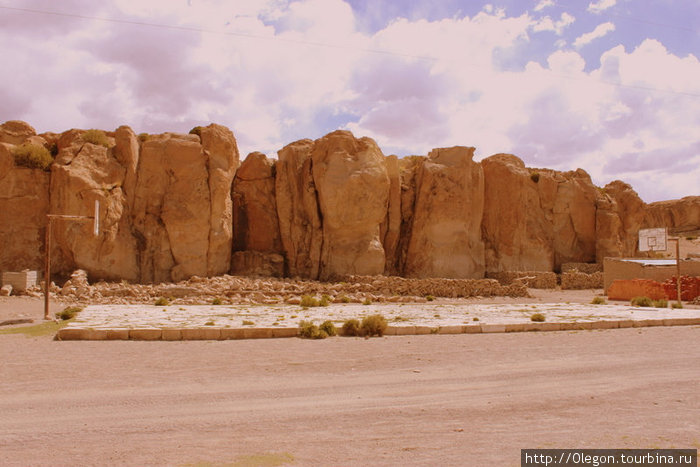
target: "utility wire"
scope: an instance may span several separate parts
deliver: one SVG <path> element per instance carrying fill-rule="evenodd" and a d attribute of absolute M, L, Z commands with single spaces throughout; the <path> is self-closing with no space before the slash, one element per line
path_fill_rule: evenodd
<path fill-rule="evenodd" d="M 268 36 L 243 32 L 229 31 L 220 31 L 191 26 L 173 25 L 159 23 L 83 15 L 78 14 L 27 8 L 11 7 L 0 5 L 0 9 L 35 14 L 49 15 L 62 17 L 104 22 L 182 31 L 259 39 L 274 41 L 279 41 L 309 46 L 360 51 L 368 53 L 396 56 L 434 62 L 455 60 L 454 58 L 433 56 L 418 55 L 389 50 L 366 48 L 360 48 L 348 45 L 336 44 L 274 36 Z M 571 80 L 585 80 L 622 88 L 628 88 L 700 98 L 700 94 L 662 89 L 646 86 L 620 83 L 612 81 L 596 79 L 588 76 L 584 77 L 571 75 L 548 70 L 549 73 Z M 462 63 L 474 68 L 483 68 L 476 64 Z"/>

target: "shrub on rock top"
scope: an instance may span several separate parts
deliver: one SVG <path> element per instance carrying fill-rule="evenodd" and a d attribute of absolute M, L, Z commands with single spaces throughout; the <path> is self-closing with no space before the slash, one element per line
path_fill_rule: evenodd
<path fill-rule="evenodd" d="M 53 161 L 51 154 L 48 149 L 40 145 L 29 143 L 25 143 L 12 149 L 12 153 L 14 161 L 17 166 L 25 167 L 35 169 L 47 170 Z"/>

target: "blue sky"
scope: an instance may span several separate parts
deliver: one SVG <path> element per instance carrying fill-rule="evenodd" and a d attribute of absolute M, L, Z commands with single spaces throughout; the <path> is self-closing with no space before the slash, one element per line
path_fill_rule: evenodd
<path fill-rule="evenodd" d="M 242 155 L 258 150 L 272 157 L 286 144 L 302 138 L 317 138 L 339 127 L 375 139 L 385 154 L 426 154 L 431 148 L 457 145 L 476 146 L 477 159 L 501 152 L 515 153 L 530 166 L 567 170 L 583 167 L 600 186 L 618 178 L 632 184 L 646 202 L 700 194 L 700 3 L 696 0 L 513 0 L 486 2 L 449 0 L 294 0 L 113 0 L 97 2 L 85 0 L 0 0 L 0 54 L 5 72 L 0 74 L 0 121 L 22 118 L 41 132 L 94 127 L 110 130 L 127 123 L 137 132 L 187 131 L 194 126 L 215 122 L 229 126 L 236 135 Z"/>

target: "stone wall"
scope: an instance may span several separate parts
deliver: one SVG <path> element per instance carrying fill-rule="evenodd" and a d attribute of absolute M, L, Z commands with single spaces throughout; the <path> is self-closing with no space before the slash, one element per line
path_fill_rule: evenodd
<path fill-rule="evenodd" d="M 504 285 L 509 285 L 515 283 L 521 283 L 530 288 L 545 289 L 553 289 L 557 287 L 557 276 L 554 272 L 532 271 L 504 271 L 500 272 L 487 273 L 487 277 L 495 279 Z"/>

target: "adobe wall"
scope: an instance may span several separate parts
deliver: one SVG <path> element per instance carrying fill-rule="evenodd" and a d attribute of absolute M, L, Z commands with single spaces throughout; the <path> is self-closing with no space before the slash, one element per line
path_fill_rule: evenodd
<path fill-rule="evenodd" d="M 648 279 L 662 282 L 676 275 L 676 265 L 663 266 L 653 265 L 645 265 L 635 262 L 625 261 L 621 258 L 604 258 L 604 288 L 606 294 L 613 281 L 617 279 L 629 280 L 634 279 Z M 688 260 L 680 260 L 681 275 L 696 276 L 700 276 L 700 261 Z"/>

